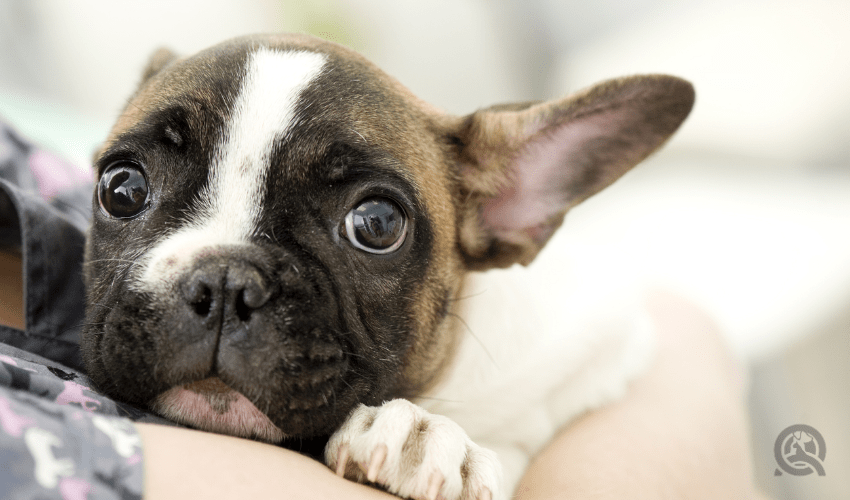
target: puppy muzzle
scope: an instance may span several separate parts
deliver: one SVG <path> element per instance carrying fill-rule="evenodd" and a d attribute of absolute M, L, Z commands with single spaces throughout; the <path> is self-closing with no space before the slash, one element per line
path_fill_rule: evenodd
<path fill-rule="evenodd" d="M 203 429 L 274 441 L 283 436 L 309 436 L 330 433 L 357 403 L 372 393 L 376 379 L 355 353 L 357 338 L 340 310 L 339 286 L 321 265 L 314 264 L 309 255 L 296 256 L 283 248 L 248 245 L 200 248 L 183 270 L 164 275 L 157 286 L 146 290 L 132 285 L 112 292 L 114 307 L 92 309 L 103 314 L 86 328 L 88 362 L 96 382 L 131 402 L 154 407 L 156 411 L 177 421 Z"/>
<path fill-rule="evenodd" d="M 213 371 L 220 362 L 227 364 L 227 358 L 234 355 L 233 349 L 250 348 L 250 330 L 263 322 L 262 316 L 269 312 L 262 310 L 275 291 L 268 285 L 269 281 L 257 265 L 246 259 L 222 255 L 201 258 L 177 283 L 178 298 L 172 313 L 181 329 L 162 332 L 171 338 L 171 342 L 181 358 L 176 364 L 188 374 L 200 374 Z"/>
<path fill-rule="evenodd" d="M 249 400 L 264 413 L 268 413 L 286 421 L 300 413 L 321 409 L 329 404 L 347 367 L 344 347 L 324 318 L 328 316 L 322 308 L 315 305 L 323 299 L 307 281 L 299 276 L 295 265 L 288 262 L 274 267 L 287 269 L 277 273 L 259 260 L 225 251 L 200 257 L 177 281 L 174 287 L 177 297 L 167 313 L 174 328 L 164 329 L 160 332 L 170 351 L 159 372 L 160 377 L 189 392 L 166 391 L 170 395 L 179 394 L 183 400 L 200 397 L 214 410 L 224 408 L 220 402 L 234 400 L 247 418 L 256 418 L 254 410 L 246 404 Z M 222 385 L 232 389 L 235 394 L 225 394 Z M 157 397 L 160 410 L 163 397 Z M 205 417 L 196 419 L 203 422 L 209 420 Z"/>

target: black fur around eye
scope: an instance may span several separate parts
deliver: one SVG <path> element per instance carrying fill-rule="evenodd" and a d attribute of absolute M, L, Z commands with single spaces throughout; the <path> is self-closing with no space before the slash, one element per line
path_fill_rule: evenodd
<path fill-rule="evenodd" d="M 361 250 L 375 254 L 387 254 L 395 251 L 401 247 L 407 233 L 407 217 L 405 212 L 399 204 L 387 198 L 377 197 L 371 197 L 360 201 L 345 217 L 345 233 L 352 245 Z"/>
<path fill-rule="evenodd" d="M 104 172 L 99 181 L 97 191 L 98 199 L 101 207 L 104 212 L 116 218 L 131 218 L 137 216 L 148 207 L 149 188 L 147 180 L 142 169 L 138 164 L 126 161 L 111 164 Z"/>

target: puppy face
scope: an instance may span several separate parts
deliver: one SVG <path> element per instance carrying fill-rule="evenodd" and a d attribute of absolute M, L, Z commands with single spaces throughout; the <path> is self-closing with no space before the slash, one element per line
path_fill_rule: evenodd
<path fill-rule="evenodd" d="M 102 390 L 199 428 L 273 441 L 333 432 L 357 403 L 375 405 L 390 397 L 414 395 L 437 381 L 448 364 L 460 331 L 454 313 L 465 270 L 529 262 L 560 224 L 567 209 L 614 180 L 662 143 L 687 115 L 694 97 L 688 84 L 671 78 L 617 81 L 565 100 L 545 104 L 492 108 L 464 118 L 451 117 L 429 107 L 361 57 L 335 45 L 296 35 L 237 39 L 183 60 L 158 52 L 96 161 L 100 181 L 93 196 L 93 219 L 86 250 L 87 322 L 82 338 L 84 357 L 93 380 Z"/>

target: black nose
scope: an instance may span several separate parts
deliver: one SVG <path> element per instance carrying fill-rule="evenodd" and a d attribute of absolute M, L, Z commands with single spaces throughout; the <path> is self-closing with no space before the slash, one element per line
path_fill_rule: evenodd
<path fill-rule="evenodd" d="M 213 259 L 201 262 L 181 281 L 180 291 L 184 300 L 199 317 L 207 318 L 220 311 L 226 320 L 249 321 L 253 312 L 263 306 L 270 298 L 271 292 L 266 279 L 257 267 L 246 261 L 227 259 Z"/>

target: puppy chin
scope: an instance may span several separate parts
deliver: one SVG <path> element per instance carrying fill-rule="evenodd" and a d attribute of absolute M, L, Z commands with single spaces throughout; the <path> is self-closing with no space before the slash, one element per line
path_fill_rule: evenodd
<path fill-rule="evenodd" d="M 153 409 L 165 418 L 206 431 L 225 434 L 275 443 L 281 442 L 287 436 L 275 425 L 252 403 L 240 393 L 232 389 L 215 376 L 199 381 L 173 387 L 156 397 L 152 405 Z"/>

